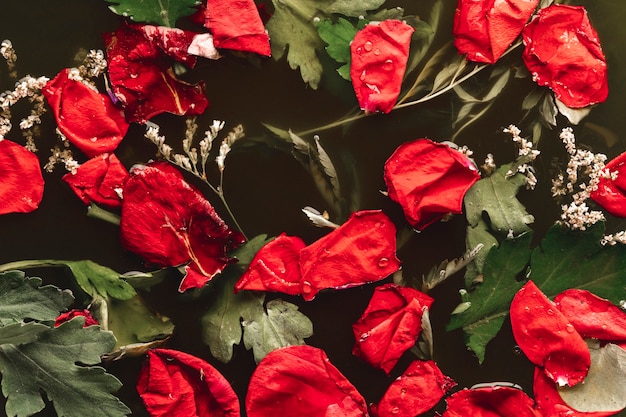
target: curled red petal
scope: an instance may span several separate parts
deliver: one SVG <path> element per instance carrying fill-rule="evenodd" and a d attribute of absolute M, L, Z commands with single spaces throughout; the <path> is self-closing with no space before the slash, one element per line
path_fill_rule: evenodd
<path fill-rule="evenodd" d="M 590 23 L 585 7 L 580 6 L 552 5 L 540 10 L 537 16 L 525 28 L 522 32 L 525 48 L 522 56 L 525 64 L 538 84 L 552 89 L 557 99 L 570 108 L 581 108 L 605 101 L 608 95 L 608 83 L 606 59 L 603 53 L 597 33 Z"/>
<path fill-rule="evenodd" d="M 468 189 L 478 180 L 480 176 L 473 164 L 466 156 L 444 144 L 437 143 L 427 139 L 419 139 L 400 145 L 386 162 L 384 168 L 384 177 L 388 190 L 389 197 L 401 205 L 407 220 L 416 229 L 421 230 L 450 213 L 458 214 L 462 212 L 463 199 Z"/>
<path fill-rule="evenodd" d="M 38 208 L 43 196 L 44 182 L 37 156 L 26 148 L 16 143 L 6 139 L 0 138 L 0 214 L 17 213 L 26 213 L 31 212 Z"/>
<path fill-rule="evenodd" d="M 235 285 L 235 291 L 248 290 L 281 292 L 292 295 L 299 295 L 301 276 L 299 262 L 300 252 L 306 245 L 299 237 L 289 236 L 283 233 L 265 245 L 258 251 L 247 269 Z"/>
<path fill-rule="evenodd" d="M 80 81 L 75 80 L 70 77 L 70 70 L 66 68 L 60 72 L 57 76 L 46 84 L 42 91 L 53 112 L 60 131 L 66 136 L 69 141 L 90 158 L 100 154 L 114 151 L 124 137 L 128 129 L 129 125 L 125 120 L 123 112 L 113 104 L 108 95 L 99 93 Z"/>
<path fill-rule="evenodd" d="M 599 297 L 586 290 L 578 289 L 569 289 L 557 295 L 554 300 L 555 305 L 565 316 L 583 338 L 594 338 L 606 342 L 626 342 L 626 314 L 623 310 L 607 300 Z"/>
<path fill-rule="evenodd" d="M 197 33 L 176 28 L 162 26 L 148 25 L 140 25 L 139 29 L 147 39 L 162 50 L 165 54 L 186 65 L 192 68 L 195 66 L 197 59 L 195 56 L 189 54 L 188 50 L 193 41 Z"/>
<path fill-rule="evenodd" d="M 516 294 L 510 306 L 510 316 L 514 338 L 521 349 L 531 362 L 538 366 L 543 367 L 545 372 L 551 379 L 559 384 L 572 386 L 583 381 L 589 369 L 591 360 L 589 350 L 585 342 L 568 320 L 532 281 L 528 281 Z"/>
<path fill-rule="evenodd" d="M 185 182 L 179 171 L 166 162 L 155 162 L 142 166 L 137 166 L 132 169 L 129 177 L 124 185 L 124 198 L 122 204 L 120 231 L 122 245 L 127 249 L 138 254 L 147 262 L 162 267 L 186 264 L 187 275 L 180 284 L 180 291 L 203 286 L 231 261 L 225 253 L 244 242 L 241 234 L 230 229 L 217 214 L 212 206 L 197 189 Z"/>
<path fill-rule="evenodd" d="M 111 208 L 119 208 L 121 205 L 121 193 L 124 183 L 128 176 L 128 172 L 119 160 L 114 154 L 102 154 L 93 158 L 81 165 L 73 172 L 65 174 L 62 179 L 69 185 L 77 196 L 86 204 L 94 203 Z"/>
<path fill-rule="evenodd" d="M 540 0 L 511 0 L 499 1 L 491 0 L 485 1 L 459 0 L 456 9 L 453 28 L 454 42 L 457 49 L 461 54 L 466 54 L 466 58 L 471 61 L 487 63 L 495 63 L 519 35 L 531 16 Z"/>
<path fill-rule="evenodd" d="M 395 104 L 399 94 L 407 63 L 411 36 L 414 30 L 410 25 L 398 20 L 386 20 L 379 23 L 369 23 L 356 34 L 350 46 L 351 54 L 350 75 L 355 93 L 361 109 L 369 113 L 379 112 L 389 113 Z"/>
<path fill-rule="evenodd" d="M 213 33 L 215 47 L 219 48 L 256 53 L 265 56 L 271 56 L 269 37 L 265 29 L 255 2 L 251 0 L 208 0 L 206 7 L 206 15 L 205 26 Z"/>
<path fill-rule="evenodd" d="M 347 288 L 383 279 L 399 269 L 400 263 L 396 255 L 396 228 L 390 219 L 380 210 L 366 210 L 353 213 L 345 223 L 325 236 L 300 251 L 300 267 L 302 276 L 301 285 L 301 293 L 306 301 L 313 299 L 319 290 L 327 288 Z"/>
<path fill-rule="evenodd" d="M 613 215 L 619 217 L 626 217 L 626 151 L 608 162 L 605 167 L 606 171 L 609 175 L 601 175 L 599 178 L 598 187 L 590 193 L 590 197 L 603 208 Z"/>
<path fill-rule="evenodd" d="M 310 346 L 300 345 L 276 349 L 265 356 L 259 364 L 251 377 L 245 402 L 248 417 L 273 417 L 286 413 L 290 415 L 304 417 L 327 417 L 331 416 L 352 417 L 368 417 L 366 402 L 356 389 L 329 360 L 323 350 Z"/>
<path fill-rule="evenodd" d="M 452 394 L 447 400 L 447 408 L 442 417 L 509 417 L 513 416 L 520 417 L 543 417 L 542 413 L 535 409 L 533 400 L 521 390 L 516 388 L 503 386 L 496 386 L 492 387 L 484 387 L 473 389 L 465 389 Z"/>
<path fill-rule="evenodd" d="M 400 377 L 393 381 L 377 405 L 372 406 L 372 412 L 375 417 L 418 416 L 433 408 L 456 383 L 450 378 L 443 374 L 434 361 L 413 361 Z"/>
<path fill-rule="evenodd" d="M 143 401 L 151 417 L 240 417 L 240 407 L 238 398 L 227 380 L 211 365 L 205 361 L 192 355 L 180 351 L 165 349 L 154 349 L 147 352 L 147 358 L 140 373 L 137 385 L 137 390 Z"/>
<path fill-rule="evenodd" d="M 413 346 L 422 330 L 421 320 L 424 310 L 430 308 L 434 300 L 427 295 L 417 290 L 392 284 L 387 284 L 376 288 L 365 311 L 353 326 L 353 332 L 356 340 L 353 350 L 353 354 L 363 359 L 373 366 L 382 369 L 389 374 L 402 355 Z"/>
<path fill-rule="evenodd" d="M 66 322 L 76 317 L 84 317 L 85 319 L 83 327 L 87 327 L 93 325 L 99 325 L 98 321 L 91 315 L 90 311 L 85 309 L 81 310 L 77 309 L 74 309 L 67 312 L 60 314 L 55 320 L 54 327 L 57 327 Z"/>

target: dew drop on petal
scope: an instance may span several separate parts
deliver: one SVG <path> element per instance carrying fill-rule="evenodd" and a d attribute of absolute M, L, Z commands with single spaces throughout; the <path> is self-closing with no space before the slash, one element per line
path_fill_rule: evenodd
<path fill-rule="evenodd" d="M 378 266 L 382 268 L 386 267 L 388 265 L 389 261 L 389 259 L 384 257 L 382 259 L 381 257 L 379 261 L 378 262 Z"/>
<path fill-rule="evenodd" d="M 575 330 L 573 325 L 569 323 L 566 326 L 566 331 L 569 333 L 573 333 Z"/>
<path fill-rule="evenodd" d="M 394 407 L 391 409 L 391 413 L 393 414 L 397 414 L 399 413 L 399 409 L 398 407 Z"/>
<path fill-rule="evenodd" d="M 364 43 L 363 48 L 368 52 L 372 50 L 373 46 L 372 42 L 368 41 Z"/>
<path fill-rule="evenodd" d="M 377 48 L 374 50 L 374 54 L 378 56 L 379 54 L 380 56 L 380 50 L 381 49 Z"/>
<path fill-rule="evenodd" d="M 363 53 L 363 49 L 362 47 L 358 47 L 356 50 L 357 54 L 361 54 Z"/>
<path fill-rule="evenodd" d="M 548 309 L 547 312 L 548 315 L 554 315 L 554 311 L 552 309 Z"/>
<path fill-rule="evenodd" d="M 389 71 L 393 69 L 393 60 L 389 59 L 388 59 L 384 62 L 383 67 L 383 69 L 387 71 Z"/>

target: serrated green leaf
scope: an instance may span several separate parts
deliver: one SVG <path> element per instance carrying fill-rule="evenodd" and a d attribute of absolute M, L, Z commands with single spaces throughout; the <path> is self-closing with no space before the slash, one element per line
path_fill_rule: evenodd
<path fill-rule="evenodd" d="M 329 19 L 318 22 L 317 27 L 320 37 L 327 45 L 325 49 L 330 57 L 339 63 L 349 63 L 351 59 L 350 44 L 357 32 L 356 27 L 349 21 L 343 18 L 340 18 L 335 22 Z"/>
<path fill-rule="evenodd" d="M 469 250 L 482 243 L 483 247 L 467 267 L 464 277 L 466 288 L 470 288 L 473 286 L 473 282 L 478 276 L 483 274 L 483 270 L 488 254 L 492 248 L 498 245 L 498 240 L 491 234 L 487 225 L 481 218 L 475 227 L 469 226 L 467 227 L 466 238 L 466 249 Z"/>
<path fill-rule="evenodd" d="M 34 277 L 26 277 L 24 272 L 14 270 L 0 273 L 0 326 L 22 321 L 27 318 L 39 321 L 54 321 L 61 311 L 66 310 L 75 299 L 70 292 L 61 290 L 57 287 L 51 285 L 41 286 L 42 279 Z"/>
<path fill-rule="evenodd" d="M 520 187 L 525 184 L 525 177 L 519 173 L 506 177 L 513 164 L 509 164 L 499 167 L 491 176 L 479 180 L 465 195 L 464 202 L 468 223 L 475 228 L 485 211 L 489 217 L 490 229 L 505 235 L 511 233 L 516 236 L 529 231 L 528 225 L 534 221 L 533 216 L 528 213 L 525 208 L 519 201 L 516 196 Z"/>
<path fill-rule="evenodd" d="M 109 8 L 115 13 L 122 16 L 128 17 L 135 22 L 152 23 L 163 26 L 174 27 L 178 19 L 192 14 L 197 10 L 196 6 L 200 3 L 196 0 L 115 0 L 113 1 L 106 1 L 110 4 Z"/>
<path fill-rule="evenodd" d="M 41 332 L 46 331 L 51 327 L 35 322 L 30 322 L 26 323 L 22 322 L 18 322 L 12 324 L 0 327 L 0 345 L 7 344 L 19 345 L 20 344 L 29 343 L 35 340 Z"/>
<path fill-rule="evenodd" d="M 103 331 L 96 325 L 83 328 L 84 318 L 76 318 L 56 328 L 50 328 L 44 332 L 39 333 L 37 339 L 32 342 L 18 345 L 9 343 L 0 345 L 0 372 L 2 376 L 2 392 L 7 397 L 6 408 L 7 415 L 21 417 L 31 416 L 44 408 L 45 404 L 42 398 L 42 391 L 52 403 L 58 415 L 66 417 L 116 417 L 130 415 L 130 410 L 112 394 L 121 387 L 120 381 L 99 366 L 101 356 L 113 347 L 115 340 L 111 333 Z"/>

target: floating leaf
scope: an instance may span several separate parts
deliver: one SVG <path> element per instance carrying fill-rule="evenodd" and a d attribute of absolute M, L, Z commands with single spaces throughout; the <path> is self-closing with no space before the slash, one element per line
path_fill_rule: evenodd
<path fill-rule="evenodd" d="M 350 80 L 349 68 L 350 60 L 350 44 L 357 32 L 357 28 L 349 21 L 340 17 L 335 23 L 330 19 L 321 20 L 317 25 L 317 29 L 322 40 L 327 44 L 326 51 L 330 57 L 337 62 L 345 65 L 341 66 L 337 71 L 345 80 Z"/>
<path fill-rule="evenodd" d="M 116 14 L 127 17 L 136 22 L 154 23 L 163 26 L 174 27 L 178 19 L 192 14 L 196 11 L 196 7 L 200 2 L 197 0 L 120 0 L 106 1 L 110 4 L 109 8 Z"/>

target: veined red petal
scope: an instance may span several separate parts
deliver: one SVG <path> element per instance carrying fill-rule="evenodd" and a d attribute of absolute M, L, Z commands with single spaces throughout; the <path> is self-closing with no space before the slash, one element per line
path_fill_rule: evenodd
<path fill-rule="evenodd" d="M 472 389 L 465 389 L 452 394 L 447 400 L 447 408 L 442 417 L 509 417 L 513 416 L 518 417 L 543 417 L 542 413 L 535 409 L 533 400 L 521 390 L 512 387 L 500 386 L 488 387 Z"/>
<path fill-rule="evenodd" d="M 352 417 L 368 417 L 367 406 L 363 398 L 356 389 L 329 360 L 323 350 L 310 346 L 300 345 L 276 349 L 265 356 L 254 371 L 249 384 L 246 400 L 246 410 L 248 417 L 275 417 L 286 413 L 290 415 L 302 417 L 327 417 L 331 416 Z"/>
<path fill-rule="evenodd" d="M 37 156 L 26 148 L 16 143 L 0 137 L 0 214 L 17 213 L 26 213 L 31 212 L 38 208 L 43 196 L 44 182 Z"/>
<path fill-rule="evenodd" d="M 572 386 L 583 381 L 590 367 L 590 354 L 587 345 L 569 321 L 539 289 L 532 281 L 528 281 L 516 294 L 510 306 L 510 316 L 514 338 L 521 349 L 531 362 L 538 366 L 543 367 L 545 372 L 551 379 L 559 384 Z"/>
<path fill-rule="evenodd" d="M 381 22 L 368 24 L 356 34 L 350 46 L 351 54 L 350 75 L 355 93 L 361 109 L 369 113 L 379 112 L 389 113 L 395 104 L 399 94 L 407 63 L 411 36 L 414 31 L 413 27 L 399 20 L 385 20 Z"/>
<path fill-rule="evenodd" d="M 600 176 L 597 189 L 593 190 L 590 194 L 591 198 L 611 214 L 618 217 L 626 217 L 626 152 L 619 155 L 607 163 L 605 169 L 608 174 Z"/>
<path fill-rule="evenodd" d="M 143 401 L 151 417 L 240 417 L 240 412 L 239 400 L 229 383 L 214 367 L 205 361 L 192 355 L 179 351 L 167 349 L 155 349 L 147 351 L 147 358 L 140 373 L 137 385 L 137 390 Z"/>

